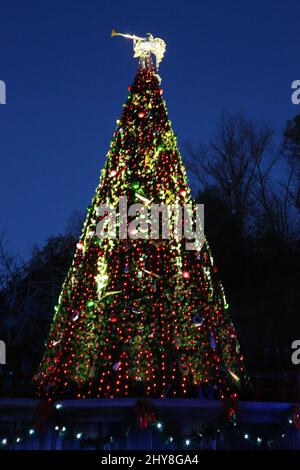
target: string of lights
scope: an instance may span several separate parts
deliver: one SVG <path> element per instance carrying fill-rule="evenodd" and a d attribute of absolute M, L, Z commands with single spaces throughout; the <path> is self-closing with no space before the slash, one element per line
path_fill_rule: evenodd
<path fill-rule="evenodd" d="M 290 430 L 299 430 L 300 410 L 299 406 L 294 405 L 282 415 L 281 421 L 277 426 L 271 425 L 253 425 L 241 422 L 238 418 L 228 421 L 225 413 L 203 426 L 201 422 L 198 427 L 185 434 L 174 430 L 174 424 L 156 417 L 148 423 L 141 429 L 139 420 L 133 411 L 123 419 L 119 421 L 113 432 L 99 433 L 85 431 L 81 425 L 71 421 L 69 415 L 64 415 L 64 408 L 62 403 L 56 402 L 55 407 L 56 413 L 55 420 L 49 429 L 56 433 L 57 439 L 77 442 L 79 448 L 99 449 L 106 450 L 112 449 L 121 440 L 129 437 L 131 432 L 138 428 L 142 432 L 149 428 L 160 442 L 161 448 L 179 450 L 186 448 L 195 449 L 201 449 L 208 445 L 209 441 L 231 436 L 237 444 L 242 441 L 246 442 L 248 448 L 272 448 L 280 441 L 286 439 Z M 14 434 L 0 435 L 0 445 L 3 450 L 11 448 L 18 449 L 28 445 L 41 434 L 40 430 L 32 426 Z"/>

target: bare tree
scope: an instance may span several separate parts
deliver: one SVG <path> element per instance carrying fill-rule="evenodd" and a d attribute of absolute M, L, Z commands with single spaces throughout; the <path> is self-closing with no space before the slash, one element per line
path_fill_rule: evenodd
<path fill-rule="evenodd" d="M 273 130 L 266 126 L 260 126 L 248 120 L 241 114 L 230 116 L 224 113 L 221 117 L 217 132 L 207 145 L 194 150 L 191 145 L 187 145 L 187 168 L 193 178 L 204 188 L 215 186 L 221 196 L 225 201 L 238 222 L 242 233 L 245 229 L 252 211 L 254 202 L 253 195 L 256 191 L 259 179 L 259 171 L 266 165 L 266 161 L 272 159 L 267 163 L 270 168 L 275 164 L 276 158 L 271 156 Z"/>
<path fill-rule="evenodd" d="M 5 236 L 4 232 L 0 234 L 0 290 L 5 289 L 12 280 L 14 278 L 18 275 L 22 269 L 23 263 L 18 255 L 14 254 L 8 249 L 7 244 L 5 240 Z"/>
<path fill-rule="evenodd" d="M 287 158 L 291 168 L 291 183 L 289 187 L 289 195 L 290 201 L 296 208 L 300 210 L 300 113 L 291 120 L 287 121 L 284 131 L 283 136 L 282 151 L 283 155 Z"/>
<path fill-rule="evenodd" d="M 31 259 L 26 263 L 21 264 L 14 268 L 16 261 L 13 255 L 9 254 L 4 244 L 0 244 L 0 264 L 3 282 L 0 291 L 0 337 L 5 340 L 10 358 L 9 365 L 16 371 L 25 377 L 25 371 L 29 369 L 33 371 L 37 361 L 40 357 L 43 349 L 43 343 L 49 329 L 49 325 L 62 283 L 72 259 L 76 239 L 72 235 L 68 234 L 49 238 L 45 246 L 41 249 L 35 248 Z"/>
<path fill-rule="evenodd" d="M 275 235 L 280 239 L 284 241 L 289 241 L 292 235 L 292 226 L 289 199 L 290 188 L 293 172 L 291 171 L 288 176 L 287 181 L 278 185 L 275 190 L 274 182 L 270 179 L 270 175 L 275 162 L 273 160 L 268 167 L 263 170 L 259 164 L 257 169 L 256 178 L 257 184 L 254 191 L 252 191 L 253 198 L 257 202 L 256 207 L 256 223 L 258 224 L 257 233 L 271 233 Z"/>

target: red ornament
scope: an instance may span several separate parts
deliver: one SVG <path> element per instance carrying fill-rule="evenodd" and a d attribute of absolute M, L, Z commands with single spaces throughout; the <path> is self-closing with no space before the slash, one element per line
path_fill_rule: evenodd
<path fill-rule="evenodd" d="M 131 91 L 131 86 L 129 84 L 128 89 L 128 91 Z"/>
<path fill-rule="evenodd" d="M 112 323 L 116 323 L 118 319 L 116 315 L 112 315 L 110 316 L 110 320 Z"/>
<path fill-rule="evenodd" d="M 187 376 L 189 373 L 189 366 L 185 364 L 181 364 L 180 363 L 179 368 L 181 371 L 183 376 Z"/>
<path fill-rule="evenodd" d="M 159 90 L 159 94 L 162 95 L 163 93 L 163 89 L 161 87 Z"/>
<path fill-rule="evenodd" d="M 190 277 L 190 273 L 186 271 L 184 271 L 183 270 L 182 275 L 184 279 L 188 279 Z"/>
<path fill-rule="evenodd" d="M 216 353 L 213 354 L 213 359 L 217 362 L 219 363 L 220 362 L 220 358 L 218 354 Z"/>
<path fill-rule="evenodd" d="M 138 115 L 139 118 L 144 118 L 145 117 L 145 113 L 143 112 L 139 112 Z"/>

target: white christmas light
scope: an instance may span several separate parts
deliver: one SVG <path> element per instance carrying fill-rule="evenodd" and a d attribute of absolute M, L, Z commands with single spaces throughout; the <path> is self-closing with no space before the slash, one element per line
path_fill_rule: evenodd
<path fill-rule="evenodd" d="M 173 442 L 173 437 L 171 435 L 169 438 L 170 443 L 171 442 Z"/>
<path fill-rule="evenodd" d="M 162 429 L 162 424 L 163 423 L 159 422 L 157 424 L 157 429 Z"/>
<path fill-rule="evenodd" d="M 244 437 L 246 440 L 249 439 L 249 435 L 250 434 L 246 433 L 245 432 Z"/>
<path fill-rule="evenodd" d="M 60 427 L 59 429 L 59 426 L 55 426 L 55 430 L 58 431 L 59 431 Z"/>
<path fill-rule="evenodd" d="M 82 432 L 80 432 L 76 434 L 76 438 L 79 439 L 81 439 L 82 435 Z"/>
<path fill-rule="evenodd" d="M 62 408 L 64 406 L 60 403 L 56 403 L 55 408 L 58 410 Z"/>
<path fill-rule="evenodd" d="M 16 443 L 19 443 L 21 440 L 21 438 L 19 437 L 16 438 Z"/>
<path fill-rule="evenodd" d="M 7 443 L 7 439 L 5 437 L 4 440 L 3 438 L 1 442 L 4 447 Z"/>
<path fill-rule="evenodd" d="M 185 445 L 188 446 L 190 445 L 190 439 L 186 439 L 185 441 Z"/>
<path fill-rule="evenodd" d="M 64 425 L 61 430 L 63 432 L 67 431 L 66 430 L 66 427 Z"/>
<path fill-rule="evenodd" d="M 35 431 L 33 430 L 35 429 L 29 429 L 28 433 L 29 431 L 29 435 L 33 435 Z"/>
<path fill-rule="evenodd" d="M 257 443 L 260 444 L 261 444 L 262 440 L 260 437 L 257 437 Z"/>

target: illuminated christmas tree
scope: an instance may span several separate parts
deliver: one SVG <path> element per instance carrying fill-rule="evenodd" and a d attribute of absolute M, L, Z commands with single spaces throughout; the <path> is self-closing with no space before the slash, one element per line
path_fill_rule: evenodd
<path fill-rule="evenodd" d="M 158 64 L 164 54 L 164 42 L 149 35 L 147 39 L 134 37 L 135 55 L 140 57 L 140 64 L 114 135 L 96 193 L 89 208 L 81 237 L 77 245 L 73 262 L 63 286 L 55 312 L 45 354 L 36 378 L 39 396 L 54 397 L 122 397 L 142 395 L 146 397 L 184 397 L 197 396 L 199 385 L 208 384 L 221 396 L 233 394 L 244 375 L 243 362 L 235 330 L 228 313 L 228 307 L 207 242 L 199 249 L 187 250 L 186 238 L 178 238 L 173 230 L 169 239 L 145 237 L 148 232 L 148 210 L 153 204 L 184 205 L 194 206 L 182 161 L 167 113 L 159 77 L 151 59 L 151 53 L 155 53 Z M 140 215 L 139 224 L 132 225 L 134 218 L 129 216 L 124 228 L 130 235 L 121 237 L 122 214 L 118 213 L 116 218 L 117 236 L 113 238 L 109 232 L 103 237 L 97 236 L 99 223 L 108 220 L 106 212 L 101 214 L 98 209 L 103 205 L 117 208 L 123 197 L 127 197 L 128 207 L 136 203 L 142 204 L 145 211 Z"/>

